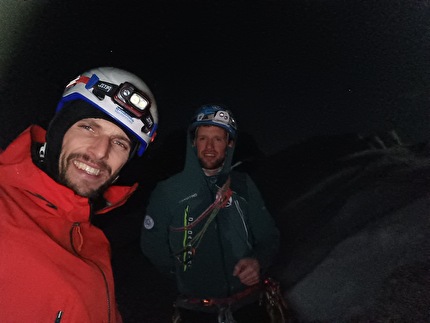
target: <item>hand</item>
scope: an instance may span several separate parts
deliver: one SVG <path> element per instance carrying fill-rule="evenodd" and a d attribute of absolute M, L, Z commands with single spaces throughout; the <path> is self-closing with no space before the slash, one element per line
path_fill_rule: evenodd
<path fill-rule="evenodd" d="M 260 267 L 259 263 L 256 259 L 252 258 L 244 258 L 239 260 L 235 267 L 232 275 L 238 277 L 243 284 L 249 286 L 253 285 L 258 283 L 260 279 Z"/>

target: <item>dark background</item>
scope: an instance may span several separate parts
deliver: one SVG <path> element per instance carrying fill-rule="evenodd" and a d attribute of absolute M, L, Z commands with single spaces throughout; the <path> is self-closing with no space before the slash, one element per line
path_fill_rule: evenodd
<path fill-rule="evenodd" d="M 159 142 L 173 131 L 184 129 L 195 107 L 205 102 L 224 102 L 235 112 L 242 133 L 249 133 L 265 153 L 272 154 L 312 136 L 358 133 L 365 136 L 394 129 L 405 143 L 427 140 L 430 128 L 428 106 L 430 71 L 429 5 L 427 1 L 362 1 L 313 0 L 303 1 L 154 1 L 5 1 L 2 5 L 2 38 L 1 111 L 2 129 L 0 133 L 0 143 L 2 148 L 30 123 L 47 124 L 65 84 L 81 71 L 97 66 L 112 65 L 137 73 L 149 86 L 157 98 L 160 114 Z"/>

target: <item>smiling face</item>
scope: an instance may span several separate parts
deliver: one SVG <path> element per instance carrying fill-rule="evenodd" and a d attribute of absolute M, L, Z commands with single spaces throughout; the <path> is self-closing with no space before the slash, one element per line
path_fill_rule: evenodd
<path fill-rule="evenodd" d="M 76 194 L 86 197 L 96 197 L 106 189 L 116 178 L 119 172 L 128 160 L 132 144 L 130 140 L 124 131 L 116 125 L 104 119 L 88 118 L 74 123 L 67 131 L 64 136 L 62 146 L 59 162 L 59 178 L 61 183 L 73 190 Z"/>
<path fill-rule="evenodd" d="M 194 140 L 194 144 L 197 150 L 197 156 L 203 168 L 210 170 L 213 170 L 221 167 L 225 159 L 226 151 L 227 147 L 233 145 L 233 141 L 229 142 L 228 133 L 223 128 L 215 126 L 201 126 L 197 128 Z"/>

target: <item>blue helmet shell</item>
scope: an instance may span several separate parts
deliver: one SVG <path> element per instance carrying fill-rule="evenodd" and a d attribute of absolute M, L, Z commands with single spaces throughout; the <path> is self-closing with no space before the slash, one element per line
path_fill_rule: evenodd
<path fill-rule="evenodd" d="M 220 127 L 224 129 L 228 132 L 231 139 L 235 139 L 237 134 L 237 126 L 236 121 L 232 113 L 229 109 L 222 105 L 216 104 L 207 104 L 198 108 L 195 113 L 190 124 L 189 129 L 190 132 L 193 133 L 197 127 L 204 125 L 212 126 L 216 126 Z"/>

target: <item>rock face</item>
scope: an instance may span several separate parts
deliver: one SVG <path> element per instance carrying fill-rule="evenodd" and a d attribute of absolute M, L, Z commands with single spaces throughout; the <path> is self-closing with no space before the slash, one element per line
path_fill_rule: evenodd
<path fill-rule="evenodd" d="M 339 170 L 318 183 L 302 196 L 286 205 L 277 215 L 284 239 L 278 265 L 275 271 L 278 278 L 283 284 L 285 297 L 301 322 L 426 322 L 430 320 L 430 314 L 427 309 L 430 305 L 430 265 L 429 212 L 430 200 L 429 196 L 430 164 L 426 152 L 416 153 L 408 149 L 393 148 L 386 150 L 369 150 L 350 156 Z"/>

